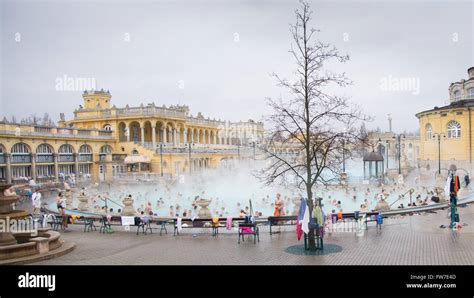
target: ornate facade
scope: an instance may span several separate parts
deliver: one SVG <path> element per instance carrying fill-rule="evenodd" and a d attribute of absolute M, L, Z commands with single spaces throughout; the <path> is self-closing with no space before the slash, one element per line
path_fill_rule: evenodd
<path fill-rule="evenodd" d="M 457 82 L 452 83 L 449 87 L 450 104 L 445 106 L 440 107 L 436 106 L 432 109 L 421 112 L 415 115 L 419 119 L 420 129 L 420 161 L 423 166 L 429 166 L 438 170 L 438 161 L 440 156 L 442 169 L 447 169 L 451 164 L 455 164 L 459 168 L 464 169 L 468 172 L 472 172 L 472 165 L 474 149 L 473 132 L 473 117 L 472 110 L 474 107 L 474 67 L 468 68 L 468 78 Z"/>
<path fill-rule="evenodd" d="M 217 167 L 222 160 L 236 158 L 246 149 L 259 143 L 263 138 L 263 123 L 252 121 L 232 123 L 228 121 L 205 119 L 200 112 L 195 116 L 191 115 L 188 106 L 157 107 L 154 103 L 145 106 L 118 108 L 111 105 L 111 92 L 102 90 L 89 92 L 85 91 L 83 95 L 83 105 L 74 111 L 74 119 L 66 120 L 62 114 L 57 127 L 0 122 L 0 179 L 9 182 L 20 183 L 32 178 L 38 181 L 49 180 L 58 180 L 72 174 L 82 177 L 89 176 L 95 181 L 110 180 L 116 175 L 132 171 L 144 171 L 169 175 L 175 175 L 209 167 Z"/>

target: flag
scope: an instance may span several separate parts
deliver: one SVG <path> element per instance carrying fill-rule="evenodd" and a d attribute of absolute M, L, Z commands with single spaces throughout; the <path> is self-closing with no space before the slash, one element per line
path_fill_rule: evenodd
<path fill-rule="evenodd" d="M 304 214 L 306 207 L 306 200 L 305 202 L 304 198 L 301 198 L 300 208 L 297 219 L 296 227 L 296 231 L 298 242 L 301 238 L 302 234 L 302 224 L 301 222 L 304 216 Z"/>

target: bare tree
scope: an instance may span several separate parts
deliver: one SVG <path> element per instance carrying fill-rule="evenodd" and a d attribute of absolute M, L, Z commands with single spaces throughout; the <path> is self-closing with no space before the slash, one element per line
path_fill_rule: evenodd
<path fill-rule="evenodd" d="M 311 214 L 313 210 L 313 188 L 331 183 L 340 179 L 343 151 L 346 158 L 350 155 L 350 147 L 360 141 L 358 124 L 367 119 L 362 114 L 358 106 L 350 103 L 347 97 L 332 95 L 329 89 L 334 86 L 344 87 L 351 83 L 344 75 L 329 71 L 326 67 L 327 63 L 332 60 L 343 63 L 350 58 L 345 55 L 341 55 L 335 47 L 315 39 L 318 30 L 309 27 L 312 13 L 307 2 L 301 2 L 301 8 L 295 11 L 297 22 L 289 27 L 294 41 L 290 51 L 296 63 L 295 78 L 291 81 L 274 74 L 279 86 L 285 88 L 291 95 L 291 99 L 276 101 L 268 98 L 268 103 L 275 113 L 267 117 L 274 129 L 270 130 L 268 145 L 263 149 L 266 154 L 267 166 L 259 173 L 260 178 L 267 184 L 285 184 L 289 181 L 293 181 L 293 185 L 302 191 L 306 191 L 307 200 Z M 315 249 L 314 230 L 311 229 L 309 235 L 309 247 Z"/>

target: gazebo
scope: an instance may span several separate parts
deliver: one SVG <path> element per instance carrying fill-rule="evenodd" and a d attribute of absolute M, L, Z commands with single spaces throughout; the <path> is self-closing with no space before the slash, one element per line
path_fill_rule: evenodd
<path fill-rule="evenodd" d="M 382 155 L 380 153 L 372 151 L 364 155 L 363 159 L 364 167 L 364 179 L 377 178 L 383 178 L 384 172 L 384 159 Z"/>

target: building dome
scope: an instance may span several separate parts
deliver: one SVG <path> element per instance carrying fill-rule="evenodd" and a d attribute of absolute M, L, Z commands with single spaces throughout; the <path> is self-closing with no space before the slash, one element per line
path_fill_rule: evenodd
<path fill-rule="evenodd" d="M 366 161 L 370 162 L 371 161 L 383 161 L 384 159 L 382 155 L 380 153 L 376 152 L 370 152 L 366 154 L 365 154 L 363 158 L 364 163 Z"/>

